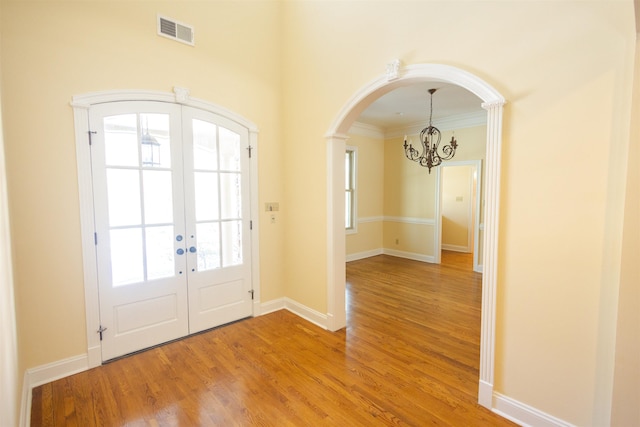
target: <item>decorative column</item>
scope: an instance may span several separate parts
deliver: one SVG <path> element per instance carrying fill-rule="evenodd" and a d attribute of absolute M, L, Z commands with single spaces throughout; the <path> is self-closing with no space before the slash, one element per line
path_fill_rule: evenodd
<path fill-rule="evenodd" d="M 347 135 L 341 134 L 333 134 L 327 136 L 327 259 L 327 329 L 334 331 L 346 327 L 346 299 L 345 295 L 346 289 L 346 267 L 345 263 L 346 251 L 345 226 L 344 222 L 345 214 L 345 163 L 344 159 L 345 155 Z"/>
<path fill-rule="evenodd" d="M 502 120 L 504 101 L 497 101 L 489 103 L 483 103 L 482 107 L 488 111 L 487 124 L 487 132 L 485 180 L 485 204 L 483 262 L 483 273 L 480 360 L 478 403 L 491 410 L 493 402 L 495 343 L 497 272 L 500 187 L 502 130 Z"/>

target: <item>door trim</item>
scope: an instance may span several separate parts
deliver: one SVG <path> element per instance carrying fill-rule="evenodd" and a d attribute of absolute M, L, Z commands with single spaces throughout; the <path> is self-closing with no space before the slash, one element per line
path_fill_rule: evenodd
<path fill-rule="evenodd" d="M 254 294 L 253 309 L 253 316 L 260 316 L 259 234 L 258 183 L 258 128 L 254 123 L 239 115 L 218 105 L 202 100 L 190 97 L 188 89 L 175 87 L 173 93 L 136 90 L 95 92 L 73 96 L 70 104 L 73 109 L 74 117 L 81 234 L 87 343 L 88 369 L 101 365 L 102 361 L 100 339 L 96 332 L 100 326 L 97 269 L 97 258 L 94 234 L 95 229 L 91 167 L 91 156 L 89 142 L 89 110 L 93 105 L 110 102 L 125 101 L 154 101 L 178 104 L 204 110 L 227 118 L 247 128 L 249 133 L 249 142 L 253 150 L 250 162 L 250 190 L 252 228 L 251 243 L 251 265 Z"/>

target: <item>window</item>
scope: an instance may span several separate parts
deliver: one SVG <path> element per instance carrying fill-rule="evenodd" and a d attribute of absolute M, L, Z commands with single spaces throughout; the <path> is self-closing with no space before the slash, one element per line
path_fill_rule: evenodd
<path fill-rule="evenodd" d="M 347 146 L 345 154 L 345 227 L 347 231 L 355 233 L 357 229 L 356 200 L 356 172 L 357 148 Z"/>

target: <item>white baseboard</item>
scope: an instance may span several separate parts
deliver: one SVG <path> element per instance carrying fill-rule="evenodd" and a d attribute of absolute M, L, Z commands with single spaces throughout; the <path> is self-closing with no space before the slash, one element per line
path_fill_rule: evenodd
<path fill-rule="evenodd" d="M 530 406 L 496 392 L 493 392 L 493 406 L 492 411 L 510 420 L 515 422 L 524 427 L 575 427 L 574 425 L 565 421 L 550 415 Z"/>
<path fill-rule="evenodd" d="M 384 248 L 383 251 L 384 254 L 404 258 L 419 261 L 430 263 L 436 262 L 433 256 L 415 253 L 395 250 L 391 249 Z"/>
<path fill-rule="evenodd" d="M 328 324 L 329 320 L 328 315 L 321 313 L 287 297 L 285 297 L 263 303 L 261 307 L 262 315 L 283 309 L 285 309 L 310 322 L 324 329 L 329 329 Z"/>
<path fill-rule="evenodd" d="M 493 385 L 482 380 L 479 381 L 478 399 L 478 403 L 482 406 L 488 409 L 492 409 L 493 401 Z"/>
<path fill-rule="evenodd" d="M 279 298 L 274 300 L 268 301 L 261 304 L 261 310 L 260 315 L 268 314 L 285 308 L 285 298 Z"/>
<path fill-rule="evenodd" d="M 383 248 L 379 248 L 377 249 L 372 250 L 356 253 L 346 255 L 346 262 L 349 262 L 367 258 L 383 254 Z"/>
<path fill-rule="evenodd" d="M 463 246 L 446 244 L 442 243 L 441 248 L 444 250 L 453 251 L 457 252 L 468 253 L 472 252 L 468 246 Z"/>
<path fill-rule="evenodd" d="M 25 427 L 30 426 L 30 420 L 33 388 L 89 369 L 89 355 L 83 354 L 48 364 L 29 369 L 25 372 L 23 382 L 23 389 L 21 405 L 20 426 Z"/>

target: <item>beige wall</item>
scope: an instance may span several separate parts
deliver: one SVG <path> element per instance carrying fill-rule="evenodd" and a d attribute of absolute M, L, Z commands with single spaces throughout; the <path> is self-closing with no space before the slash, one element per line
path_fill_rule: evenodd
<path fill-rule="evenodd" d="M 351 133 L 346 144 L 357 148 L 357 217 L 366 221 L 357 224 L 357 233 L 347 234 L 346 239 L 346 255 L 352 255 L 376 250 L 382 247 L 383 186 L 384 148 L 384 139 Z"/>
<path fill-rule="evenodd" d="M 470 166 L 452 166 L 441 168 L 442 190 L 441 214 L 442 220 L 442 245 L 455 248 L 456 250 L 472 252 L 473 248 L 472 244 L 473 228 L 473 199 L 472 195 L 473 181 L 473 168 Z"/>
<path fill-rule="evenodd" d="M 10 207 L 14 244 L 17 311 L 22 367 L 29 368 L 86 353 L 84 299 L 73 115 L 69 103 L 73 95 L 112 89 L 144 89 L 171 92 L 174 85 L 189 88 L 192 96 L 218 104 L 247 118 L 259 126 L 259 196 L 261 205 L 267 201 L 281 202 L 280 220 L 272 225 L 263 211 L 260 218 L 262 301 L 284 297 L 283 252 L 283 230 L 287 209 L 283 192 L 280 103 L 281 97 L 280 3 L 201 2 L 186 4 L 175 2 L 50 2 L 2 1 L 2 88 Z M 156 17 L 159 13 L 195 27 L 195 48 L 156 36 Z"/>
<path fill-rule="evenodd" d="M 605 425 L 610 419 L 616 329 L 624 330 L 634 318 L 617 315 L 622 256 L 639 252 L 638 242 L 622 243 L 631 89 L 635 39 L 632 1 L 500 2 L 420 2 L 257 2 L 34 2 L 1 0 L 2 98 L 16 284 L 17 316 L 21 367 L 29 368 L 86 352 L 77 186 L 72 113 L 68 104 L 72 95 L 107 89 L 147 89 L 169 91 L 175 85 L 190 88 L 192 95 L 221 105 L 256 123 L 260 129 L 259 168 L 259 202 L 281 201 L 280 222 L 270 224 L 267 216 L 261 217 L 261 283 L 264 302 L 284 295 L 324 314 L 327 307 L 327 175 L 325 134 L 345 103 L 370 82 L 384 74 L 387 62 L 398 57 L 404 64 L 443 63 L 467 70 L 493 85 L 506 99 L 503 133 L 497 317 L 495 391 L 576 425 Z M 157 12 L 196 26 L 196 47 L 189 47 L 155 36 Z M 633 356 L 637 348 L 619 344 L 617 360 Z M 625 295 L 631 287 L 626 257 L 621 279 Z M 408 210 L 429 216 L 428 206 L 415 205 Z M 438 16 L 425 27 L 424 16 Z M 637 230 L 627 222 L 625 232 Z"/>
<path fill-rule="evenodd" d="M 465 2 L 464 10 L 455 2 L 287 2 L 284 18 L 284 99 L 287 193 L 290 204 L 295 200 L 285 238 L 287 258 L 296 261 L 287 271 L 287 295 L 323 313 L 326 309 L 326 209 L 320 209 L 326 196 L 325 133 L 345 103 L 371 80 L 384 75 L 386 64 L 394 57 L 406 64 L 443 63 L 466 69 L 493 85 L 509 101 L 505 108 L 502 158 L 495 391 L 578 425 L 594 425 L 605 419 L 609 401 L 598 390 L 611 391 L 613 361 L 602 357 L 615 333 L 626 162 L 631 76 L 635 38 L 632 1 L 558 2 Z M 297 162 L 294 155 L 302 140 L 314 164 Z M 424 16 L 438 16 L 425 27 Z"/>

